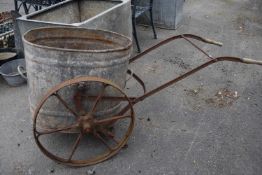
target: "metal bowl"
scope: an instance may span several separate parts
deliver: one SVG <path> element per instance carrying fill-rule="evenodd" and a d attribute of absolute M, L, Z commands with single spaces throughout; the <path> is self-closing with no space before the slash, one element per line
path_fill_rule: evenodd
<path fill-rule="evenodd" d="M 17 58 L 17 54 L 15 49 L 11 48 L 0 48 L 0 66 L 6 62 L 13 60 Z"/>
<path fill-rule="evenodd" d="M 8 85 L 13 86 L 18 86 L 25 83 L 27 81 L 26 77 L 25 64 L 25 60 L 23 59 L 18 59 L 10 61 L 9 61 L 0 66 L 0 73 L 6 81 Z"/>

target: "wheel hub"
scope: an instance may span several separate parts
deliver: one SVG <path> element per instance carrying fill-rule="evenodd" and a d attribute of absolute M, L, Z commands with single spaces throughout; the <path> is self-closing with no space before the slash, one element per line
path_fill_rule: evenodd
<path fill-rule="evenodd" d="M 80 122 L 79 120 L 80 125 L 79 125 L 81 130 L 83 131 L 81 132 L 88 134 L 88 133 L 92 133 L 94 130 L 96 125 L 95 124 L 95 120 L 93 116 L 94 115 L 88 114 L 85 115 L 80 117 Z"/>

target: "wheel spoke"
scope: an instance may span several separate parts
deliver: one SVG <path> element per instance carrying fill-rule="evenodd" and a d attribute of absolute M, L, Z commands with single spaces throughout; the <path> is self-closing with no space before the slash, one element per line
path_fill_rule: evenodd
<path fill-rule="evenodd" d="M 107 129 L 101 128 L 101 130 L 100 130 L 102 133 L 103 134 L 109 138 L 110 138 L 118 145 L 120 143 L 116 138 L 115 140 L 115 136 L 114 133 L 113 133 Z"/>
<path fill-rule="evenodd" d="M 103 88 L 99 96 L 97 97 L 91 110 L 91 113 L 95 112 L 96 108 L 98 104 L 102 98 L 105 92 L 105 90 L 107 86 L 108 85 L 103 84 Z"/>
<path fill-rule="evenodd" d="M 115 145 L 119 145 L 120 142 L 116 139 L 115 138 L 115 137 L 110 138 L 117 144 Z"/>
<path fill-rule="evenodd" d="M 42 135 L 51 134 L 62 131 L 67 131 L 68 130 L 77 128 L 78 126 L 79 125 L 76 124 L 66 127 L 53 130 L 49 130 L 41 131 L 41 132 L 34 130 L 40 135 L 38 136 Z"/>
<path fill-rule="evenodd" d="M 57 98 L 70 112 L 77 118 L 78 118 L 78 114 L 71 108 L 70 108 L 63 98 L 57 93 L 52 94 L 57 97 Z"/>
<path fill-rule="evenodd" d="M 79 111 L 79 115 L 84 115 L 86 113 L 83 106 L 82 101 L 83 103 L 83 98 L 86 98 L 81 95 L 85 93 L 86 92 L 82 89 L 80 90 L 78 90 L 74 96 L 74 101 L 76 110 Z"/>
<path fill-rule="evenodd" d="M 105 139 L 101 137 L 98 133 L 94 133 L 95 137 L 99 139 L 110 151 L 113 151 L 113 148 L 110 147 L 108 143 L 104 140 Z"/>
<path fill-rule="evenodd" d="M 120 116 L 116 116 L 104 119 L 98 120 L 97 119 L 96 124 L 103 124 L 111 122 L 114 122 L 121 119 L 130 118 L 130 115 L 124 115 Z"/>
<path fill-rule="evenodd" d="M 78 147 L 81 140 L 83 136 L 83 135 L 81 132 L 78 136 L 78 137 L 73 146 L 72 150 L 68 159 L 68 162 L 71 161 L 72 158 L 75 152 Z"/>

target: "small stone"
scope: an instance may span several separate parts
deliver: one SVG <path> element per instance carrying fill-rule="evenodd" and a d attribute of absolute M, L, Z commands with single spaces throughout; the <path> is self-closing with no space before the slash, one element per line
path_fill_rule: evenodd
<path fill-rule="evenodd" d="M 20 130 L 21 133 L 23 133 L 23 130 Z"/>
<path fill-rule="evenodd" d="M 235 91 L 233 96 L 236 98 L 238 97 L 238 93 L 239 92 Z"/>
<path fill-rule="evenodd" d="M 51 168 L 49 172 L 51 173 L 54 173 L 55 171 L 55 169 L 53 168 L 52 169 Z"/>
<path fill-rule="evenodd" d="M 94 170 L 88 170 L 87 173 L 87 175 L 95 175 L 96 173 L 96 171 Z"/>
<path fill-rule="evenodd" d="M 139 170 L 138 172 L 140 175 L 141 171 L 141 170 Z"/>
<path fill-rule="evenodd" d="M 17 146 L 20 147 L 20 143 L 18 143 Z"/>

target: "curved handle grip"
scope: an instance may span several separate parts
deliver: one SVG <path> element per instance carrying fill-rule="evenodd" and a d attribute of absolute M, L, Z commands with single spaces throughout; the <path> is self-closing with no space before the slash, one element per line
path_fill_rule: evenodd
<path fill-rule="evenodd" d="M 223 46 L 223 43 L 213 40 L 206 38 L 201 38 L 207 43 L 213 44 L 219 46 Z"/>
<path fill-rule="evenodd" d="M 243 63 L 250 64 L 254 64 L 261 65 L 262 67 L 262 61 L 250 59 L 251 58 L 242 58 Z"/>
<path fill-rule="evenodd" d="M 20 65 L 18 65 L 17 68 L 18 72 L 22 78 L 26 79 L 27 81 L 26 71 L 24 67 Z"/>

